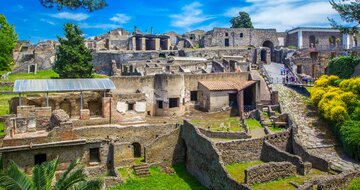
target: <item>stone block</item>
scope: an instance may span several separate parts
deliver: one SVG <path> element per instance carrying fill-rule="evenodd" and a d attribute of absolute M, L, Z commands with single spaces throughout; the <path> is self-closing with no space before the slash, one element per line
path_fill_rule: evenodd
<path fill-rule="evenodd" d="M 35 117 L 35 106 L 18 106 L 17 109 L 17 117 L 25 118 L 34 117 Z"/>
<path fill-rule="evenodd" d="M 110 111 L 111 105 L 110 105 L 112 98 L 110 97 L 103 97 L 102 100 L 102 109 L 103 117 L 105 118 L 109 118 L 110 116 L 110 115 L 111 109 Z"/>
<path fill-rule="evenodd" d="M 62 109 L 58 109 L 53 111 L 50 119 L 50 123 L 51 127 L 60 126 L 61 123 L 69 121 L 70 119 L 69 115 L 63 110 Z"/>
<path fill-rule="evenodd" d="M 80 119 L 83 120 L 89 120 L 90 118 L 90 110 L 88 109 L 84 109 L 80 110 Z"/>

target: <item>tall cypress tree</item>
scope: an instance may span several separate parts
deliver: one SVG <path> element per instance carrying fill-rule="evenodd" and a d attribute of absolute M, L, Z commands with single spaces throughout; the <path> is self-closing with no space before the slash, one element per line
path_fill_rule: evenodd
<path fill-rule="evenodd" d="M 13 62 L 13 57 L 12 53 L 14 48 L 16 47 L 17 39 L 17 35 L 14 29 L 14 26 L 9 24 L 3 14 L 0 14 L 0 71 L 3 71 L 10 70 L 10 66 Z"/>
<path fill-rule="evenodd" d="M 57 54 L 54 69 L 56 73 L 58 73 L 61 78 L 89 78 L 93 77 L 93 66 L 90 62 L 92 61 L 92 56 L 90 50 L 85 46 L 84 41 L 85 41 L 82 35 L 82 31 L 77 27 L 79 26 L 69 23 L 65 24 L 65 38 L 57 37 L 60 43 Z"/>

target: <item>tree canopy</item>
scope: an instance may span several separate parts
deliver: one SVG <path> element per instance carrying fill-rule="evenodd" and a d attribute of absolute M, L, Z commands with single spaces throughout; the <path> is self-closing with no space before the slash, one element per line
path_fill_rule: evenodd
<path fill-rule="evenodd" d="M 44 7 L 51 8 L 55 7 L 59 10 L 60 10 L 66 7 L 73 10 L 75 9 L 82 8 L 90 12 L 101 9 L 106 6 L 107 6 L 106 1 L 107 0 L 40 0 L 40 2 Z"/>
<path fill-rule="evenodd" d="M 349 24 L 347 25 L 349 26 L 342 25 L 336 22 L 333 18 L 329 18 L 329 20 L 334 28 L 337 28 L 341 30 L 341 32 L 350 34 L 354 34 L 358 32 L 358 27 L 360 23 L 360 0 L 338 0 L 336 3 L 334 0 L 330 0 L 330 3 L 334 9 L 338 12 L 342 20 Z"/>
<path fill-rule="evenodd" d="M 0 14 L 0 71 L 9 70 L 10 66 L 13 62 L 13 57 L 12 53 L 14 48 L 16 47 L 17 41 L 17 35 L 15 31 L 14 26 L 9 24 L 3 14 Z"/>
<path fill-rule="evenodd" d="M 58 37 L 60 44 L 57 52 L 55 64 L 54 68 L 55 72 L 59 74 L 60 78 L 89 78 L 93 77 L 93 66 L 90 62 L 92 61 L 92 56 L 90 51 L 84 44 L 84 39 L 82 36 L 82 31 L 77 27 L 79 26 L 69 23 L 65 24 L 65 38 Z"/>
<path fill-rule="evenodd" d="M 244 12 L 239 12 L 239 16 L 233 17 L 230 21 L 231 25 L 232 24 L 231 28 L 254 28 L 250 17 L 248 13 Z"/>

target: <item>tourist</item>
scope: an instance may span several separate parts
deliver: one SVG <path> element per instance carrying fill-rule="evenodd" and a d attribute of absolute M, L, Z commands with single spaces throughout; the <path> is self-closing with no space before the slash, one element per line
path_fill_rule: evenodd
<path fill-rule="evenodd" d="M 288 74 L 289 70 L 287 67 L 285 70 L 286 76 Z"/>

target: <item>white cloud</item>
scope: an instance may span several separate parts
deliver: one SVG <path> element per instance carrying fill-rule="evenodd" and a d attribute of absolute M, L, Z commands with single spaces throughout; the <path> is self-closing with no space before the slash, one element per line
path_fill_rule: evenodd
<path fill-rule="evenodd" d="M 121 26 L 114 24 L 100 23 L 96 24 L 80 23 L 79 26 L 81 28 L 90 29 L 88 28 L 93 29 L 105 29 L 103 30 L 112 29 L 118 28 Z"/>
<path fill-rule="evenodd" d="M 172 19 L 171 25 L 177 27 L 189 28 L 190 27 L 194 25 L 199 24 L 203 22 L 214 18 L 213 16 L 205 15 L 204 16 L 203 12 L 201 8 L 202 6 L 203 5 L 198 2 L 193 2 L 193 3 L 186 5 L 185 6 L 181 8 L 182 12 L 178 14 L 174 14 L 170 15 L 170 19 L 171 17 Z"/>
<path fill-rule="evenodd" d="M 117 14 L 111 18 L 110 19 L 110 20 L 120 24 L 124 24 L 128 22 L 131 18 L 131 17 L 124 14 L 121 14 L 119 13 Z"/>
<path fill-rule="evenodd" d="M 51 25 L 56 25 L 56 23 L 52 21 L 42 18 L 41 20 L 40 18 L 41 21 Z"/>
<path fill-rule="evenodd" d="M 80 21 L 87 20 L 85 19 L 89 18 L 89 15 L 88 14 L 80 13 L 74 13 L 64 12 L 60 12 L 62 13 L 52 14 L 50 16 L 55 18 L 71 20 Z"/>
<path fill-rule="evenodd" d="M 244 11 L 249 13 L 251 17 L 253 23 L 256 28 L 275 28 L 282 31 L 296 27 L 301 26 L 328 26 L 329 22 L 327 18 L 337 14 L 337 12 L 331 7 L 330 3 L 326 0 L 305 1 L 303 0 L 279 0 L 275 1 L 261 0 L 246 0 L 246 2 L 251 3 L 249 6 L 243 7 L 235 7 L 231 8 L 226 11 L 225 16 L 232 17 L 237 16 L 239 11 Z"/>

